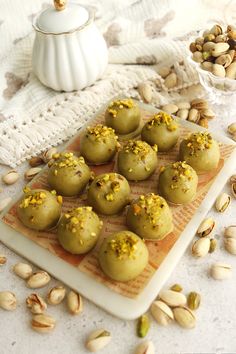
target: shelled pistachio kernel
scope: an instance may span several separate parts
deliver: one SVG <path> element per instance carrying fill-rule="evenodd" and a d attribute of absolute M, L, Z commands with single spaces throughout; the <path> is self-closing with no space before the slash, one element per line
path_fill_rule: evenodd
<path fill-rule="evenodd" d="M 178 292 L 181 292 L 183 289 L 181 285 L 179 284 L 175 284 L 171 286 L 170 289 L 171 290 Z"/>
<path fill-rule="evenodd" d="M 231 197 L 226 193 L 221 193 L 217 198 L 215 203 L 215 207 L 217 211 L 222 213 L 223 212 L 227 209 L 230 204 L 231 200 Z"/>
<path fill-rule="evenodd" d="M 51 279 L 51 278 L 47 272 L 43 271 L 39 271 L 34 273 L 28 278 L 27 282 L 27 286 L 30 288 L 39 288 L 43 287 L 47 285 Z"/>
<path fill-rule="evenodd" d="M 44 314 L 36 314 L 38 315 L 34 315 L 31 322 L 31 327 L 36 331 L 42 333 L 48 333 L 52 331 L 55 327 L 56 322 L 54 318 L 51 316 Z"/>
<path fill-rule="evenodd" d="M 108 331 L 103 329 L 99 329 L 97 330 L 96 330 L 90 334 L 86 342 L 86 346 L 89 351 L 92 352 L 96 352 L 102 349 L 107 345 L 108 345 L 111 340 L 111 333 Z"/>
<path fill-rule="evenodd" d="M 204 219 L 199 226 L 197 230 L 197 236 L 202 237 L 204 237 L 210 235 L 213 230 L 215 226 L 215 222 L 211 217 Z"/>
<path fill-rule="evenodd" d="M 213 238 L 211 239 L 210 240 L 210 244 L 209 253 L 212 253 L 216 250 L 217 246 L 217 240 Z"/>
<path fill-rule="evenodd" d="M 61 286 L 56 286 L 49 291 L 47 295 L 47 299 L 48 303 L 52 305 L 56 305 L 61 303 L 65 297 L 66 293 L 66 291 L 65 287 Z"/>
<path fill-rule="evenodd" d="M 17 303 L 16 297 L 14 293 L 9 291 L 1 291 L 0 294 L 0 308 L 5 309 L 3 310 L 11 311 L 16 309 Z"/>
<path fill-rule="evenodd" d="M 41 296 L 40 296 L 35 293 L 33 293 L 29 295 L 26 300 L 26 304 L 27 306 L 33 314 L 41 314 L 47 309 L 47 305 L 46 303 Z"/>
<path fill-rule="evenodd" d="M 187 329 L 191 329 L 195 327 L 196 323 L 196 319 L 194 313 L 189 308 L 180 306 L 178 307 L 176 307 L 173 309 L 174 317 L 177 323 L 182 327 Z"/>
<path fill-rule="evenodd" d="M 188 307 L 192 310 L 195 310 L 199 308 L 201 300 L 201 297 L 199 293 L 195 292 L 190 292 L 187 298 L 187 303 Z"/>
<path fill-rule="evenodd" d="M 0 266 L 4 265 L 5 263 L 6 265 L 7 259 L 8 258 L 4 255 L 0 254 Z"/>
<path fill-rule="evenodd" d="M 139 319 L 137 325 L 137 335 L 142 338 L 146 336 L 149 330 L 150 326 L 150 320 L 148 316 L 146 315 L 142 315 Z"/>

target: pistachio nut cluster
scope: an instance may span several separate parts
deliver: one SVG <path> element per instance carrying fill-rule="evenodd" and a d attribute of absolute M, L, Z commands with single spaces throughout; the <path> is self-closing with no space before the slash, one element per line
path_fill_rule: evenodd
<path fill-rule="evenodd" d="M 223 78 L 236 79 L 236 57 L 235 53 L 236 45 L 236 26 L 228 25 L 225 31 L 220 25 L 216 24 L 210 29 L 204 31 L 201 37 L 196 38 L 196 40 L 190 44 L 190 50 L 192 53 L 192 59 L 200 64 L 201 68 L 210 72 L 214 75 Z"/>

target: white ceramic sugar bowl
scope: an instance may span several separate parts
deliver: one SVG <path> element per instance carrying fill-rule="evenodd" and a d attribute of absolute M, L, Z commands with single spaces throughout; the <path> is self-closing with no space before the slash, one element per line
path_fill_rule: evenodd
<path fill-rule="evenodd" d="M 94 17 L 92 12 L 81 6 L 75 3 L 66 4 L 67 0 L 54 0 L 54 6 L 50 7 L 39 14 L 34 21 L 33 26 L 36 32 L 36 35 L 33 48 L 32 61 L 32 65 L 34 73 L 43 84 L 57 91 L 68 91 L 79 90 L 93 84 L 97 79 L 101 78 L 106 68 L 108 60 L 108 53 L 106 44 L 104 39 L 94 23 Z"/>

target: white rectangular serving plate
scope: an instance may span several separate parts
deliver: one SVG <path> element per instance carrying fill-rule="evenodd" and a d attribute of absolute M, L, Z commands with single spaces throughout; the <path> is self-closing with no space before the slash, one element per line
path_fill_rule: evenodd
<path fill-rule="evenodd" d="M 0 220 L 0 240 L 8 247 L 20 255 L 24 257 L 39 267 L 47 271 L 53 276 L 67 285 L 94 303 L 110 313 L 120 318 L 129 320 L 134 319 L 146 312 L 153 300 L 154 300 L 175 267 L 191 241 L 200 223 L 214 203 L 216 196 L 216 191 L 220 192 L 235 169 L 236 155 L 236 148 L 225 162 L 225 163 L 196 212 L 166 257 L 141 293 L 137 297 L 132 299 L 119 294 L 115 292 L 86 274 L 82 272 L 77 268 L 69 264 L 27 238 Z M 236 143 L 230 139 L 219 134 L 212 134 L 213 138 L 222 143 L 236 147 Z M 187 128 L 193 131 L 202 131 L 205 129 L 190 122 L 181 120 L 180 123 Z M 159 112 L 158 110 L 149 105 L 139 103 L 142 108 L 153 113 Z M 1 219 L 16 202 L 19 198 L 18 194 L 14 201 L 7 208 L 3 213 Z M 104 111 L 104 106 L 101 111 Z M 100 113 L 99 111 L 95 116 Z"/>

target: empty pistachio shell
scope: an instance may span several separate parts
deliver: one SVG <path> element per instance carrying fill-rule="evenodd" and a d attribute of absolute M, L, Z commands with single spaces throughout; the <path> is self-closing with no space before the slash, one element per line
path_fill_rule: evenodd
<path fill-rule="evenodd" d="M 3 310 L 11 311 L 16 309 L 17 303 L 16 297 L 15 294 L 9 291 L 1 291 L 0 294 L 0 308 L 5 309 Z"/>
<path fill-rule="evenodd" d="M 226 193 L 221 193 L 217 198 L 215 203 L 215 207 L 218 212 L 223 212 L 227 209 L 230 204 L 231 200 L 231 197 Z"/>
<path fill-rule="evenodd" d="M 41 314 L 47 309 L 47 305 L 46 303 L 41 296 L 36 294 L 37 293 L 33 293 L 29 295 L 26 300 L 26 304 L 27 306 L 33 314 Z"/>
<path fill-rule="evenodd" d="M 223 30 L 221 26 L 217 24 L 215 25 L 211 28 L 210 33 L 214 34 L 216 36 L 221 35 L 223 32 Z"/>
<path fill-rule="evenodd" d="M 25 176 L 24 174 L 26 180 L 30 181 L 31 180 L 40 172 L 41 172 L 42 168 L 40 167 L 33 167 L 31 168 L 25 172 Z"/>
<path fill-rule="evenodd" d="M 226 72 L 224 66 L 219 64 L 213 64 L 212 69 L 212 73 L 215 75 L 219 77 L 224 77 L 226 76 Z"/>
<path fill-rule="evenodd" d="M 170 73 L 165 79 L 164 83 L 167 88 L 169 89 L 175 87 L 177 83 L 177 75 L 174 73 Z"/>
<path fill-rule="evenodd" d="M 4 265 L 5 263 L 6 265 L 7 259 L 8 258 L 4 255 L 0 254 L 0 266 Z"/>
<path fill-rule="evenodd" d="M 183 294 L 182 293 L 171 290 L 162 290 L 159 294 L 159 298 L 167 304 L 167 305 L 172 306 L 180 306 L 186 304 L 186 296 Z"/>
<path fill-rule="evenodd" d="M 203 111 L 202 109 L 200 113 L 201 117 L 202 118 L 211 119 L 215 118 L 215 112 L 214 114 L 213 110 L 209 109 L 203 109 Z"/>
<path fill-rule="evenodd" d="M 186 307 L 177 307 L 173 309 L 174 317 L 177 323 L 182 327 L 187 329 L 191 329 L 195 327 L 196 323 L 196 319 L 195 316 L 191 310 Z"/>
<path fill-rule="evenodd" d="M 82 297 L 77 293 L 73 291 L 70 291 L 67 296 L 67 306 L 70 313 L 75 315 L 81 313 L 83 309 L 83 304 Z"/>
<path fill-rule="evenodd" d="M 106 346 L 107 345 L 108 345 L 111 340 L 111 333 L 103 329 L 98 329 L 90 334 L 87 340 L 86 345 L 87 349 L 91 352 L 96 352 L 100 350 Z"/>
<path fill-rule="evenodd" d="M 161 301 L 157 300 L 158 301 L 154 301 L 151 306 L 151 313 L 152 315 L 159 324 L 163 326 L 167 326 L 174 318 L 174 317 L 173 313 L 170 307 L 165 303 Z"/>
<path fill-rule="evenodd" d="M 178 110 L 178 106 L 174 104 L 167 104 L 163 106 L 162 109 L 164 111 L 169 114 L 175 114 Z"/>
<path fill-rule="evenodd" d="M 202 99 L 198 98 L 200 99 L 195 99 L 191 101 L 191 107 L 196 109 L 199 110 L 208 109 L 208 102 L 206 100 Z"/>
<path fill-rule="evenodd" d="M 236 122 L 232 123 L 228 126 L 228 128 L 227 129 L 230 134 L 235 134 L 236 132 Z"/>
<path fill-rule="evenodd" d="M 7 198 L 0 200 L 0 213 L 3 211 L 12 200 L 12 199 L 11 197 L 7 197 Z"/>
<path fill-rule="evenodd" d="M 216 43 L 214 47 L 215 48 L 212 48 L 211 52 L 212 56 L 217 57 L 225 53 L 229 48 L 230 47 L 228 43 L 219 42 L 221 43 Z"/>
<path fill-rule="evenodd" d="M 230 226 L 225 229 L 224 236 L 226 238 L 235 238 L 236 240 L 236 225 L 232 225 Z"/>
<path fill-rule="evenodd" d="M 134 352 L 134 354 L 155 354 L 155 349 L 154 345 L 152 341 L 146 341 L 144 342 L 143 342 L 137 346 Z"/>
<path fill-rule="evenodd" d="M 28 278 L 27 282 L 27 286 L 30 288 L 39 288 L 43 287 L 47 285 L 51 279 L 48 273 L 44 271 L 39 271 L 34 273 Z"/>
<path fill-rule="evenodd" d="M 51 160 L 53 159 L 53 155 L 57 153 L 57 149 L 55 148 L 51 148 L 49 149 L 44 152 L 43 151 L 42 158 L 45 163 L 47 163 Z"/>
<path fill-rule="evenodd" d="M 217 240 L 215 239 L 210 239 L 210 244 L 209 253 L 212 253 L 216 250 L 217 246 Z"/>
<path fill-rule="evenodd" d="M 60 304 L 63 300 L 66 294 L 66 289 L 62 286 L 57 286 L 53 288 L 52 288 L 47 295 L 47 300 L 49 304 L 54 305 Z"/>
<path fill-rule="evenodd" d="M 200 114 L 198 110 L 194 108 L 192 108 L 189 110 L 188 119 L 188 120 L 192 122 L 197 123 L 200 118 Z"/>
<path fill-rule="evenodd" d="M 179 109 L 190 109 L 191 107 L 190 103 L 185 101 L 183 101 L 176 103 L 176 104 L 178 108 Z"/>
<path fill-rule="evenodd" d="M 150 320 L 148 316 L 146 315 L 142 315 L 139 319 L 137 325 L 137 335 L 140 337 L 145 337 L 147 334 L 149 330 L 150 326 Z"/>
<path fill-rule="evenodd" d="M 226 77 L 232 79 L 236 79 L 236 62 L 234 62 L 230 64 L 226 69 Z"/>
<path fill-rule="evenodd" d="M 44 162 L 42 158 L 43 157 L 37 156 L 36 157 L 32 157 L 29 161 L 29 165 L 32 167 L 36 167 L 43 164 Z"/>
<path fill-rule="evenodd" d="M 216 280 L 222 280 L 231 278 L 232 274 L 232 268 L 230 265 L 221 263 L 216 263 L 212 265 L 210 271 L 211 276 Z"/>
<path fill-rule="evenodd" d="M 179 284 L 175 284 L 169 288 L 171 289 L 169 290 L 178 291 L 176 292 L 181 292 L 183 289 L 181 285 Z"/>
<path fill-rule="evenodd" d="M 31 276 L 33 272 L 32 268 L 29 264 L 23 263 L 20 262 L 20 263 L 15 264 L 13 268 L 14 273 L 19 276 L 19 277 L 23 279 L 27 279 Z"/>
<path fill-rule="evenodd" d="M 5 184 L 10 185 L 14 184 L 19 178 L 19 175 L 17 171 L 15 170 L 12 170 L 8 171 L 4 176 L 3 174 L 2 180 Z"/>
<path fill-rule="evenodd" d="M 210 247 L 210 239 L 205 237 L 203 238 L 201 238 L 195 241 L 192 246 L 192 255 L 196 257 L 203 257 L 207 255 L 209 251 Z"/>
<path fill-rule="evenodd" d="M 201 300 L 201 295 L 196 292 L 190 292 L 187 298 L 187 303 L 188 307 L 192 310 L 195 310 L 199 308 Z"/>
<path fill-rule="evenodd" d="M 215 221 L 211 218 L 207 218 L 202 221 L 197 230 L 197 236 L 202 237 L 204 237 L 210 235 L 213 230 L 215 226 Z"/>
<path fill-rule="evenodd" d="M 36 314 L 38 315 L 34 315 L 31 322 L 31 327 L 36 331 L 42 333 L 48 333 L 52 331 L 55 327 L 56 322 L 54 318 L 51 316 L 44 314 Z"/>
<path fill-rule="evenodd" d="M 184 120 L 185 120 L 187 119 L 189 114 L 189 110 L 187 109 L 180 109 L 177 113 L 176 115 L 180 118 Z"/>
<path fill-rule="evenodd" d="M 236 238 L 228 237 L 226 238 L 224 238 L 224 245 L 226 250 L 230 253 L 234 255 L 236 255 Z"/>
<path fill-rule="evenodd" d="M 165 78 L 170 74 L 171 70 L 171 68 L 167 66 L 164 66 L 158 69 L 158 71 L 159 75 L 163 78 Z"/>
<path fill-rule="evenodd" d="M 138 85 L 138 91 L 140 95 L 144 102 L 149 103 L 152 101 L 153 93 L 151 85 L 147 83 L 142 83 Z"/>

